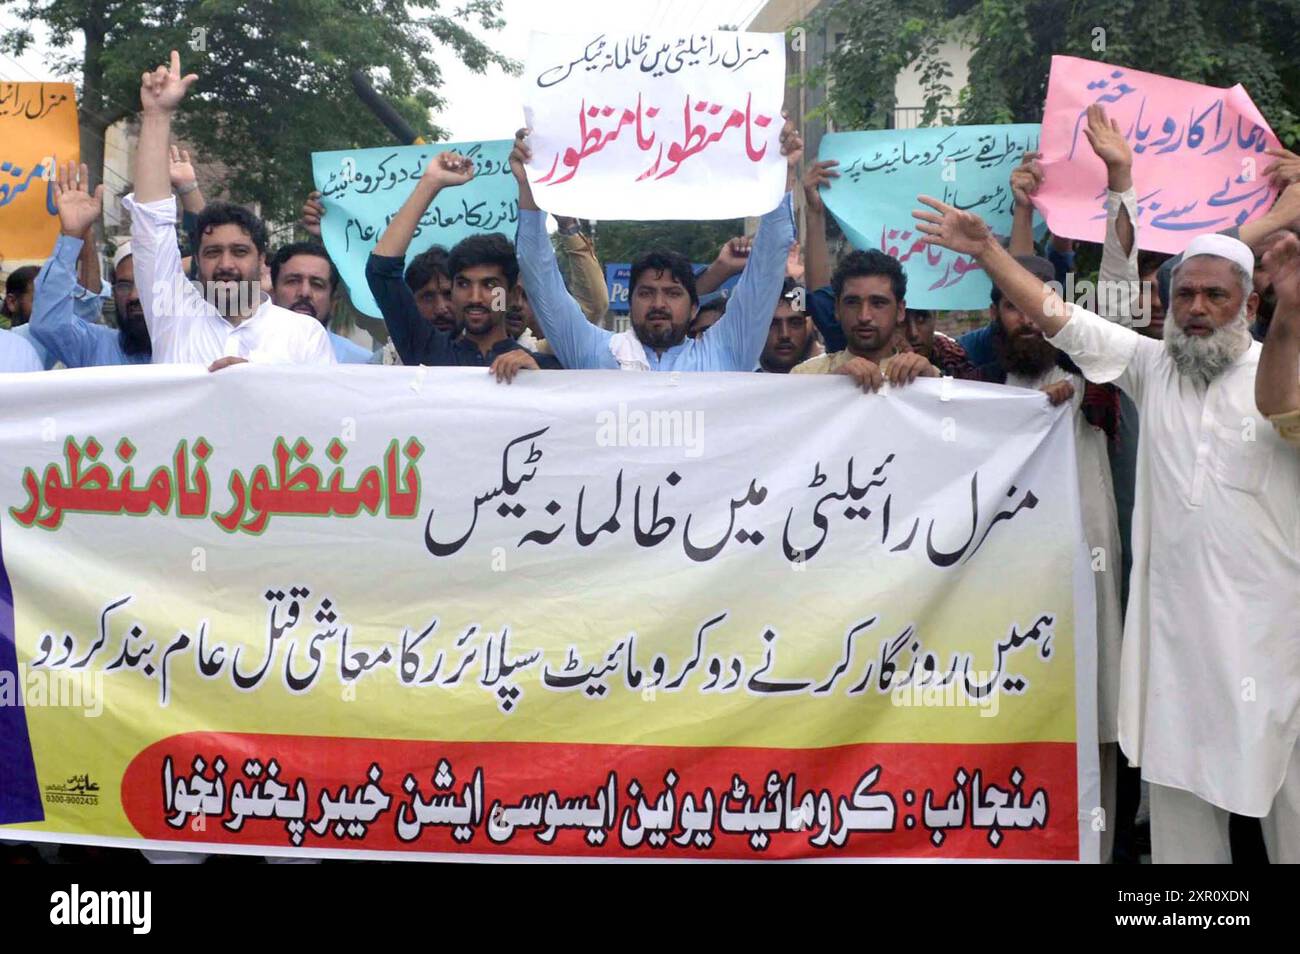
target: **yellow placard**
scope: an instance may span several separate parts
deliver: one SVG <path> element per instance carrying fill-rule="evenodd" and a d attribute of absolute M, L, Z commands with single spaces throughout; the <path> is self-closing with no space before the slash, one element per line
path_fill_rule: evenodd
<path fill-rule="evenodd" d="M 13 262 L 47 257 L 57 237 L 58 223 L 53 194 L 52 169 L 54 162 L 80 161 L 78 124 L 74 87 L 69 83 L 18 82 L 0 84 L 0 253 L 7 271 Z"/>

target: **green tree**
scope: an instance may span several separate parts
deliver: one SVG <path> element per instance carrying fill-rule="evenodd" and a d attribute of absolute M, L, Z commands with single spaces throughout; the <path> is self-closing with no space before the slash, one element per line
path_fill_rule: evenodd
<path fill-rule="evenodd" d="M 597 252 L 603 264 L 629 262 L 651 249 L 667 249 L 681 253 L 695 263 L 711 263 L 727 240 L 744 234 L 744 220 L 686 221 L 602 221 L 597 224 L 596 233 Z"/>
<path fill-rule="evenodd" d="M 937 40 L 959 37 L 972 49 L 969 82 L 960 97 L 962 123 L 1039 122 L 1052 54 L 1064 54 L 1093 59 L 1219 87 L 1242 83 L 1284 144 L 1300 141 L 1300 59 L 1295 56 L 1295 38 L 1300 32 L 1300 0 L 1023 0 L 840 0 L 823 6 L 808 25 L 817 28 L 830 23 L 843 35 L 840 46 L 805 82 L 828 83 L 826 112 L 842 128 L 878 128 L 889 123 L 896 73 L 905 68 L 921 69 L 927 88 L 927 121 L 934 121 L 945 92 Z"/>
<path fill-rule="evenodd" d="M 963 98 L 965 123 L 1039 121 L 1053 53 L 1098 60 L 1214 86 L 1243 85 L 1281 140 L 1293 143 L 1300 137 L 1300 62 L 1295 55 L 1295 39 L 1300 28 L 1300 0 L 1086 0 L 983 0 L 971 21 L 973 46 L 970 83 Z"/>
<path fill-rule="evenodd" d="M 891 125 L 896 104 L 895 83 L 899 73 L 907 69 L 919 69 L 926 100 L 923 124 L 942 118 L 941 102 L 953 92 L 946 81 L 951 78 L 951 67 L 940 55 L 940 43 L 960 28 L 963 21 L 955 19 L 963 5 L 949 0 L 837 0 L 820 5 L 803 29 L 831 32 L 840 42 L 829 43 L 825 58 L 809 70 L 803 81 L 811 86 L 826 86 L 826 97 L 815 118 L 827 118 L 843 129 L 887 128 Z"/>
<path fill-rule="evenodd" d="M 0 0 L 28 25 L 0 38 L 1 51 L 21 55 L 33 42 L 31 23 L 45 23 L 55 50 L 70 50 L 79 34 L 84 41 L 84 54 L 56 53 L 53 64 L 58 74 L 78 81 L 82 157 L 93 170 L 103 169 L 105 131 L 112 123 L 138 112 L 140 73 L 166 61 L 169 49 L 181 50 L 184 70 L 200 75 L 178 118 L 178 134 L 194 144 L 203 162 L 221 162 L 229 172 L 224 185 L 239 202 L 260 202 L 267 217 L 293 219 L 311 180 L 310 151 L 380 145 L 393 139 L 355 97 L 348 77 L 353 68 L 366 70 L 375 86 L 426 140 L 447 138 L 429 117 L 445 101 L 437 94 L 443 78 L 437 59 L 455 56 L 477 73 L 494 65 L 515 73 L 520 67 L 492 50 L 473 31 L 500 28 L 500 0 L 463 0 L 461 8 L 443 13 L 435 0 L 412 4 L 391 0 Z"/>

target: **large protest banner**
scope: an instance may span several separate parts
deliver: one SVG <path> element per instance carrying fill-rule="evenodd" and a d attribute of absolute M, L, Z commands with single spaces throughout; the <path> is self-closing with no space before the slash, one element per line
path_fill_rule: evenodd
<path fill-rule="evenodd" d="M 594 219 L 716 219 L 763 215 L 777 206 L 785 190 L 786 163 L 780 152 L 785 76 L 785 48 L 783 35 L 720 31 L 708 33 L 560 34 L 532 33 L 522 82 L 525 116 L 532 156 L 526 170 L 538 206 L 552 213 Z"/>
<path fill-rule="evenodd" d="M 1261 171 L 1272 159 L 1263 152 L 1281 144 L 1241 84 L 1224 90 L 1091 60 L 1053 55 L 1042 127 L 1044 181 L 1033 200 L 1055 235 L 1101 243 L 1105 236 L 1107 181 L 1105 165 L 1092 150 L 1084 134 L 1087 107 L 1095 103 L 1104 105 L 1108 118 L 1117 121 L 1133 152 L 1133 181 L 1138 196 L 1138 247 L 1169 253 L 1181 252 L 1195 235 L 1221 231 L 1264 214 L 1276 197 L 1276 191 Z"/>
<path fill-rule="evenodd" d="M 855 249 L 880 249 L 900 260 L 908 279 L 906 301 L 910 307 L 941 310 L 986 308 L 990 302 L 991 283 L 975 259 L 925 242 L 912 217 L 918 195 L 929 195 L 980 215 L 998 235 L 1010 235 L 1014 200 L 1008 179 L 1025 151 L 1037 149 L 1040 128 L 1037 124 L 964 126 L 829 133 L 821 139 L 818 160 L 838 160 L 840 177 L 820 192 L 825 204 Z"/>
<path fill-rule="evenodd" d="M 412 192 L 429 162 L 442 151 L 457 151 L 471 158 L 476 164 L 474 179 L 464 185 L 442 191 L 421 218 L 407 252 L 407 262 L 436 243 L 448 247 L 475 233 L 504 232 L 513 242 L 517 218 L 517 187 L 508 164 L 511 140 L 458 143 L 441 143 L 312 153 L 313 177 L 326 211 L 321 221 L 322 240 L 349 289 L 353 304 L 363 313 L 380 318 L 380 311 L 364 277 L 365 262 L 388 224 Z"/>
<path fill-rule="evenodd" d="M 0 836 L 259 853 L 705 859 L 852 858 L 1096 860 L 1097 797 L 1093 596 L 1082 536 L 1069 409 L 1051 409 L 1040 393 L 946 380 L 863 397 L 845 379 L 723 374 L 526 373 L 506 387 L 479 369 L 243 366 L 217 374 L 176 366 L 88 369 L 0 379 L 0 597 L 2 699 Z"/>
<path fill-rule="evenodd" d="M 0 84 L 0 170 L 0 258 L 5 262 L 42 259 L 49 255 L 59 232 L 57 213 L 53 199 L 52 164 L 79 160 L 79 137 L 75 90 L 71 83 L 18 82 Z"/>

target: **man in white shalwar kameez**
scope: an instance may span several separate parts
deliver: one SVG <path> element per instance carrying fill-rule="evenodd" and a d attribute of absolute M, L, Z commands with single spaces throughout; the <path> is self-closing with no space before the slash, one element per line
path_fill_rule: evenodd
<path fill-rule="evenodd" d="M 1300 472 L 1300 458 L 1256 409 L 1253 390 L 1261 348 L 1248 334 L 1258 300 L 1251 283 L 1254 256 L 1242 242 L 1222 235 L 1199 236 L 1190 243 L 1174 275 L 1163 344 L 1070 304 L 1014 261 L 979 217 L 923 196 L 927 210 L 913 213 L 929 241 L 976 258 L 991 278 L 1057 347 L 1069 354 L 1092 382 L 1118 384 L 1137 404 L 1142 421 L 1132 536 L 1134 554 L 1123 646 L 1118 734 L 1122 748 L 1150 785 L 1154 861 L 1161 862 L 1227 862 L 1229 812 L 1260 818 L 1268 855 L 1273 862 L 1300 862 Z"/>

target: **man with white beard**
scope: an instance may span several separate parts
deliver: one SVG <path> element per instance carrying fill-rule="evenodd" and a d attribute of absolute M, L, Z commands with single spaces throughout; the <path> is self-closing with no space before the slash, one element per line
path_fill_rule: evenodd
<path fill-rule="evenodd" d="M 1153 853 L 1155 862 L 1230 862 L 1229 812 L 1259 817 L 1270 861 L 1300 863 L 1300 470 L 1300 458 L 1256 410 L 1253 390 L 1261 349 L 1248 332 L 1259 299 L 1252 286 L 1254 256 L 1245 244 L 1223 235 L 1204 235 L 1191 241 L 1174 275 L 1163 344 L 1062 300 L 1054 291 L 1014 261 L 979 217 L 925 196 L 914 216 L 929 242 L 975 257 L 996 285 L 1095 383 L 1114 382 L 1137 403 L 1142 420 L 1132 538 L 1134 557 L 1122 652 L 1119 731 L 1121 747 L 1150 783 Z"/>

